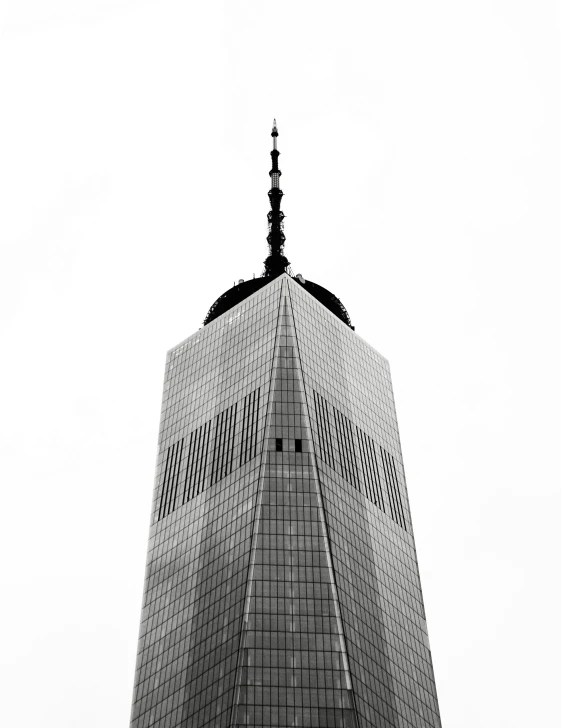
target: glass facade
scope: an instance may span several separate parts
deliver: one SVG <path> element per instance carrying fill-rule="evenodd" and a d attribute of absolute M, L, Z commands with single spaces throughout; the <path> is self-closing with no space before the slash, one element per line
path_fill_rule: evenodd
<path fill-rule="evenodd" d="M 285 273 L 168 352 L 131 727 L 179 728 L 260 726 L 327 728 L 436 727 L 440 724 L 388 362 Z"/>

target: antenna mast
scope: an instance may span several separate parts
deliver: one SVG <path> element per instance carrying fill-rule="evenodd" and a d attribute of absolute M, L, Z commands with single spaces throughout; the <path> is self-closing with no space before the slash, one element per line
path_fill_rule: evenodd
<path fill-rule="evenodd" d="M 271 179 L 271 188 L 268 193 L 271 209 L 268 214 L 268 222 L 269 232 L 267 237 L 270 253 L 264 262 L 265 268 L 264 276 L 269 277 L 276 277 L 285 272 L 289 265 L 289 261 L 284 255 L 284 245 L 285 241 L 284 228 L 284 214 L 280 209 L 283 193 L 279 185 L 281 173 L 278 167 L 278 158 L 280 153 L 277 149 L 277 143 L 278 131 L 275 119 L 271 135 L 273 139 L 273 148 L 271 152 L 272 168 L 269 174 Z"/>

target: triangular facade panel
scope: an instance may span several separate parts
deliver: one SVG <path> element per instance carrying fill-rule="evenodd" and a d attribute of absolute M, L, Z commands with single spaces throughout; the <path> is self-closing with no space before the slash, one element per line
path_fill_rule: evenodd
<path fill-rule="evenodd" d="M 313 452 L 313 442 L 288 290 L 286 284 L 281 299 L 263 454 L 252 546 L 233 722 L 233 726 L 296 726 L 357 728 L 357 723 L 345 642 L 337 596 L 324 511 Z"/>

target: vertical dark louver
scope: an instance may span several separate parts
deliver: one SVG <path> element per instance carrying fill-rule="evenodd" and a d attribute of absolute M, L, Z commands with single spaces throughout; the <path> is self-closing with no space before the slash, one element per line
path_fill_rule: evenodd
<path fill-rule="evenodd" d="M 217 415 L 214 419 L 214 423 L 213 450 L 211 470 L 211 482 L 212 484 L 216 466 L 217 454 L 217 445 L 219 438 L 219 425 L 220 415 Z"/>
<path fill-rule="evenodd" d="M 236 433 L 237 415 L 238 405 L 236 402 L 234 406 L 233 419 L 232 429 L 231 436 L 230 453 L 229 464 L 229 472 L 231 472 L 233 468 L 234 456 L 235 437 Z"/>
<path fill-rule="evenodd" d="M 248 414 L 248 420 L 246 438 L 244 459 L 244 463 L 251 459 L 252 446 L 253 442 L 254 421 L 255 417 L 255 391 L 249 395 Z"/>
<path fill-rule="evenodd" d="M 358 475 L 357 461 L 352 429 L 352 424 L 345 415 L 333 407 L 335 426 L 337 436 L 340 466 L 343 477 L 356 488 L 360 489 L 360 485 Z"/>
<path fill-rule="evenodd" d="M 195 438 L 193 458 L 192 471 L 190 475 L 190 498 L 195 497 L 199 483 L 199 466 L 202 459 L 203 437 L 203 426 L 200 426 L 195 432 Z"/>
<path fill-rule="evenodd" d="M 342 445 L 342 438 L 339 426 L 338 413 L 337 409 L 333 408 L 334 418 L 334 427 L 336 438 L 336 448 L 338 455 L 338 463 L 339 468 L 336 468 L 346 480 L 349 480 L 347 471 L 346 471 L 344 459 L 342 453 L 343 450 Z"/>
<path fill-rule="evenodd" d="M 247 405 L 248 395 L 243 400 L 243 411 L 242 416 L 241 435 L 240 452 L 239 465 L 241 466 L 244 461 L 244 449 L 243 445 L 245 441 L 247 425 Z"/>
<path fill-rule="evenodd" d="M 175 471 L 175 464 L 176 458 L 178 451 L 178 443 L 174 443 L 172 446 L 172 449 L 167 477 L 167 481 L 165 489 L 163 504 L 163 516 L 167 515 L 168 511 L 168 506 L 170 498 L 171 493 L 171 489 L 174 477 Z"/>
<path fill-rule="evenodd" d="M 394 479 L 395 490 L 401 517 L 402 519 L 403 528 L 406 530 L 406 520 L 401 495 L 395 462 L 393 456 L 389 455 L 391 469 Z"/>
<path fill-rule="evenodd" d="M 316 422 L 318 434 L 319 453 L 322 460 L 331 466 L 331 464 L 328 453 L 324 426 L 319 395 L 313 390 L 315 414 L 316 416 Z"/>
<path fill-rule="evenodd" d="M 224 429 L 226 410 L 217 415 L 216 418 L 214 450 L 213 467 L 211 478 L 211 484 L 213 484 L 220 479 L 220 473 L 223 450 Z"/>
<path fill-rule="evenodd" d="M 365 439 L 366 437 L 364 433 L 357 427 L 357 432 L 358 448 L 362 471 L 363 475 L 364 489 L 366 497 L 377 505 L 378 505 L 376 495 L 373 486 L 373 475 L 370 462 L 367 455 Z"/>
<path fill-rule="evenodd" d="M 180 459 L 180 446 L 181 442 L 177 442 L 175 445 L 175 451 L 170 471 L 168 475 L 168 492 L 166 501 L 164 504 L 164 509 L 165 515 L 170 514 L 174 493 L 174 487 L 177 479 L 178 463 Z"/>
<path fill-rule="evenodd" d="M 175 510 L 177 499 L 177 495 L 179 479 L 183 450 L 184 438 L 182 438 L 180 442 L 179 454 L 176 459 L 176 465 L 173 484 L 172 485 L 172 498 L 170 497 L 168 512 Z"/>
<path fill-rule="evenodd" d="M 199 427 L 196 432 L 196 445 L 194 461 L 193 469 L 192 482 L 192 491 L 191 498 L 195 495 L 198 482 L 197 480 L 198 466 L 200 462 L 201 458 L 202 443 L 203 437 L 203 428 Z"/>
<path fill-rule="evenodd" d="M 342 416 L 346 439 L 350 465 L 350 469 L 352 476 L 352 483 L 360 492 L 360 482 L 358 468 L 358 463 L 354 439 L 353 424 L 345 415 Z"/>
<path fill-rule="evenodd" d="M 246 438 L 244 445 L 244 463 L 251 459 L 251 448 L 253 437 L 253 424 L 255 415 L 254 411 L 255 401 L 255 394 L 253 391 L 248 397 L 248 411 L 247 415 Z"/>
<path fill-rule="evenodd" d="M 385 513 L 386 511 L 385 502 L 383 496 L 382 482 L 376 454 L 375 442 L 368 436 L 366 436 L 367 446 L 370 452 L 370 456 L 372 460 L 374 477 L 374 485 L 377 495 L 378 504 Z"/>
<path fill-rule="evenodd" d="M 202 460 L 202 474 L 200 478 L 199 483 L 197 490 L 197 495 L 203 490 L 204 486 L 204 480 L 206 476 L 207 472 L 207 464 L 209 461 L 209 456 L 210 444 L 212 433 L 212 421 L 208 421 L 206 424 L 206 442 L 204 450 L 204 460 Z"/>
<path fill-rule="evenodd" d="M 246 461 L 252 458 L 253 454 L 254 442 L 256 438 L 255 434 L 256 412 L 256 394 L 255 391 L 252 395 L 251 413 L 249 430 L 248 447 L 247 449 L 248 453 Z"/>
<path fill-rule="evenodd" d="M 348 480 L 348 475 L 346 471 L 344 460 L 342 454 L 342 437 L 340 432 L 338 416 L 338 411 L 333 407 L 333 415 L 334 431 L 335 435 L 334 444 L 337 455 L 335 460 L 338 466 L 336 470 L 341 473 L 344 478 Z M 329 411 L 329 405 L 326 404 L 327 411 Z"/>
<path fill-rule="evenodd" d="M 239 465 L 244 464 L 253 458 L 257 453 L 257 443 L 259 420 L 260 394 L 260 388 L 246 396 L 243 401 L 243 408 L 241 428 L 240 452 Z"/>
<path fill-rule="evenodd" d="M 327 439 L 327 443 L 331 465 L 332 468 L 336 469 L 336 464 L 335 451 L 336 443 L 332 433 L 331 420 L 329 412 L 329 408 L 328 403 L 324 400 L 322 400 L 322 406 L 326 427 Z"/>
<path fill-rule="evenodd" d="M 215 432 L 211 473 L 211 484 L 216 483 L 232 471 L 237 415 L 237 403 L 236 403 L 215 417 Z"/>
<path fill-rule="evenodd" d="M 380 445 L 379 449 L 380 453 L 380 457 L 382 465 L 382 469 L 384 474 L 384 479 L 386 483 L 386 493 L 387 493 L 391 516 L 393 520 L 397 521 L 396 514 L 396 506 L 394 498 L 393 490 L 391 486 L 389 477 L 387 469 L 387 465 L 386 460 L 384 455 L 385 453 L 384 449 Z"/>
<path fill-rule="evenodd" d="M 184 439 L 183 438 L 172 445 L 168 450 L 166 458 L 166 462 L 158 517 L 159 519 L 167 515 L 175 509 L 177 501 L 177 494 L 183 450 Z"/>
<path fill-rule="evenodd" d="M 166 463 L 164 472 L 164 476 L 162 484 L 162 491 L 160 501 L 160 505 L 158 517 L 158 521 L 162 517 L 163 507 L 167 494 L 168 475 L 168 471 L 170 459 L 170 455 L 175 447 L 173 446 L 168 448 L 167 452 Z"/>
<path fill-rule="evenodd" d="M 209 439 L 212 425 L 210 420 L 202 426 L 202 435 L 200 439 L 200 446 L 197 459 L 195 466 L 193 497 L 199 494 L 202 490 L 202 488 L 206 474 L 206 460 L 208 455 Z"/>
<path fill-rule="evenodd" d="M 188 498 L 188 492 L 189 484 L 188 479 L 189 475 L 192 470 L 193 450 L 193 446 L 194 434 L 195 433 L 191 432 L 189 438 L 189 445 L 187 451 L 186 473 L 185 475 L 183 495 L 183 503 L 185 503 Z"/>
<path fill-rule="evenodd" d="M 258 432 L 259 417 L 260 397 L 260 387 L 257 390 L 257 401 L 255 418 L 254 429 L 254 442 L 253 453 L 252 457 L 255 457 L 257 454 Z"/>
<path fill-rule="evenodd" d="M 392 456 L 380 446 L 381 458 L 385 477 L 392 516 L 393 520 L 406 530 L 406 522 L 395 467 Z"/>

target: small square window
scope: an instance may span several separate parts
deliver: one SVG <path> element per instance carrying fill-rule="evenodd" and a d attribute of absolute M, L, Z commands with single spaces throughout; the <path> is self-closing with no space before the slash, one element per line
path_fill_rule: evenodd
<path fill-rule="evenodd" d="M 282 452 L 283 450 L 283 442 L 282 438 L 276 438 L 276 451 L 278 452 Z"/>
<path fill-rule="evenodd" d="M 302 452 L 302 440 L 300 439 L 295 439 L 295 452 Z"/>

